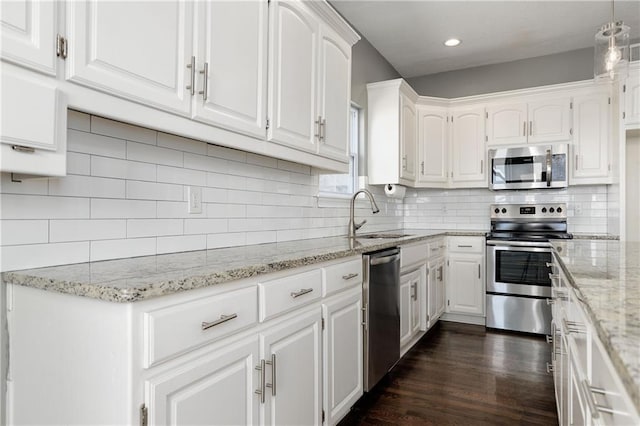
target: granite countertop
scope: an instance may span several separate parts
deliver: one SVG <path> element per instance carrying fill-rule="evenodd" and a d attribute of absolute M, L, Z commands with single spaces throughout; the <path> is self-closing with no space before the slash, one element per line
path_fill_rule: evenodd
<path fill-rule="evenodd" d="M 345 237 L 333 237 L 209 250 L 196 251 L 40 268 L 1 273 L 3 282 L 32 287 L 50 291 L 93 298 L 111 302 L 132 302 L 251 277 L 292 268 L 318 263 L 446 235 L 461 235 L 484 236 L 484 232 L 463 231 L 398 230 L 384 232 L 410 234 L 402 238 L 379 239 L 357 238 L 354 242 Z"/>
<path fill-rule="evenodd" d="M 640 412 L 640 242 L 629 242 L 598 240 L 552 241 L 561 265 L 595 327 L 596 332 L 607 351 L 638 411 Z"/>

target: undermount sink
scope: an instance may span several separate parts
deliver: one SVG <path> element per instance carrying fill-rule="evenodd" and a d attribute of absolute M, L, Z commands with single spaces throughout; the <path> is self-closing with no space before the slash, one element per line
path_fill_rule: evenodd
<path fill-rule="evenodd" d="M 372 234 L 368 234 L 356 235 L 356 238 L 371 239 L 393 239 L 407 237 L 412 235 L 410 234 L 409 234 L 387 233 L 376 233 Z"/>

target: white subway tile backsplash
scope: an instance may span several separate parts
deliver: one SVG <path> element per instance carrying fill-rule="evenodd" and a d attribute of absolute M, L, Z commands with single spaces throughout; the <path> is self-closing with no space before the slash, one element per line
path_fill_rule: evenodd
<path fill-rule="evenodd" d="M 49 242 L 49 222 L 46 220 L 3 220 L 0 226 L 0 245 L 5 246 L 10 245 L 33 244 L 40 244 Z"/>
<path fill-rule="evenodd" d="M 223 159 L 190 153 L 184 153 L 184 168 L 191 169 L 225 174 L 229 173 L 229 161 Z"/>
<path fill-rule="evenodd" d="M 127 238 L 152 237 L 159 236 L 182 235 L 184 232 L 184 219 L 128 219 L 126 222 Z"/>
<path fill-rule="evenodd" d="M 138 181 L 128 180 L 130 181 L 126 181 L 126 199 L 154 200 L 181 201 L 185 200 L 184 193 L 184 187 L 180 185 Z"/>
<path fill-rule="evenodd" d="M 178 201 L 157 201 L 157 218 L 202 218 L 207 217 L 207 203 L 202 203 L 202 213 L 192 214 L 194 213 L 188 213 L 188 205 L 186 201 L 176 202 Z"/>
<path fill-rule="evenodd" d="M 22 194 L 39 195 L 48 195 L 48 178 L 26 179 L 16 179 L 12 180 L 12 173 L 2 173 L 0 179 L 0 186 L 2 193 Z"/>
<path fill-rule="evenodd" d="M 227 219 L 205 219 L 184 219 L 184 234 L 207 234 L 222 233 L 228 231 L 228 223 Z"/>
<path fill-rule="evenodd" d="M 133 125 L 128 124 L 95 116 L 91 116 L 91 132 L 97 134 L 133 141 L 139 142 L 152 145 L 156 145 L 156 140 L 157 132 L 152 130 Z"/>
<path fill-rule="evenodd" d="M 261 166 L 265 167 L 276 168 L 278 167 L 278 160 L 274 158 L 256 154 L 251 153 L 247 153 L 246 157 L 246 161 L 248 164 L 252 164 Z"/>
<path fill-rule="evenodd" d="M 239 150 L 209 144 L 207 147 L 207 156 L 217 157 L 223 159 L 231 160 L 237 162 L 246 163 L 247 153 Z"/>
<path fill-rule="evenodd" d="M 233 233 L 229 233 L 213 234 L 207 234 L 207 249 L 211 249 L 227 247 L 233 247 L 246 245 L 246 233 L 238 232 L 240 233 Z"/>
<path fill-rule="evenodd" d="M 70 129 L 67 133 L 68 150 L 74 152 L 98 155 L 115 158 L 126 158 L 126 142 L 123 140 Z"/>
<path fill-rule="evenodd" d="M 225 189 L 211 188 L 203 188 L 202 191 L 203 202 L 208 203 L 227 203 L 229 200 L 229 191 Z"/>
<path fill-rule="evenodd" d="M 126 220 L 50 220 L 49 238 L 51 243 L 58 242 L 83 241 L 126 238 Z"/>
<path fill-rule="evenodd" d="M 73 110 L 68 110 L 67 123 L 67 127 L 70 129 L 79 130 L 85 132 L 90 132 L 91 128 L 91 116 L 88 114 Z"/>
<path fill-rule="evenodd" d="M 202 250 L 206 249 L 206 235 L 187 235 L 183 236 L 163 237 L 157 237 L 157 253 L 160 254 L 166 253 L 198 250 Z"/>
<path fill-rule="evenodd" d="M 124 198 L 125 194 L 125 181 L 123 180 L 88 176 L 74 175 L 69 175 L 61 178 L 51 178 L 49 181 L 49 194 L 54 195 L 83 197 L 112 198 Z"/>
<path fill-rule="evenodd" d="M 11 219 L 78 219 L 89 218 L 90 206 L 90 201 L 88 198 L 23 195 L 1 194 L 0 198 L 1 214 L 2 220 Z"/>
<path fill-rule="evenodd" d="M 72 152 L 67 152 L 67 174 L 87 175 L 91 175 L 91 156 L 87 154 L 76 153 Z"/>
<path fill-rule="evenodd" d="M 112 200 L 108 199 L 91 199 L 91 219 L 110 218 L 120 218 L 124 219 L 131 218 L 156 218 L 156 201 L 146 201 L 132 200 L 116 199 Z"/>
<path fill-rule="evenodd" d="M 130 160 L 162 165 L 181 167 L 183 166 L 183 152 L 175 150 L 154 146 L 144 144 L 135 142 L 127 141 L 126 144 L 126 158 Z"/>
<path fill-rule="evenodd" d="M 129 239 L 107 240 L 92 241 L 90 249 L 90 260 L 95 261 L 131 257 L 143 256 L 156 254 L 156 238 L 133 238 Z"/>
<path fill-rule="evenodd" d="M 157 167 L 157 181 L 160 182 L 172 183 L 186 185 L 206 186 L 206 173 L 202 171 L 159 165 Z"/>
<path fill-rule="evenodd" d="M 207 155 L 207 143 L 161 132 L 159 132 L 157 136 L 157 145 L 162 147 L 203 155 Z"/>
<path fill-rule="evenodd" d="M 3 271 L 23 269 L 75 263 L 80 263 L 89 261 L 89 242 L 76 242 L 72 243 L 40 244 L 7 246 L 0 248 L 0 267 Z"/>
<path fill-rule="evenodd" d="M 259 244 L 269 243 L 277 240 L 277 233 L 274 231 L 262 231 L 258 232 L 247 232 L 246 237 L 246 245 Z"/>

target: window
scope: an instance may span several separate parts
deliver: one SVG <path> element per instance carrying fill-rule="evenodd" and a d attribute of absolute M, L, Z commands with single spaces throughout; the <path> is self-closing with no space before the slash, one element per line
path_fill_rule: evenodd
<path fill-rule="evenodd" d="M 324 197 L 342 197 L 351 196 L 358 188 L 358 147 L 360 131 L 360 109 L 351 105 L 350 112 L 349 156 L 349 174 L 323 174 L 319 176 L 319 196 Z"/>

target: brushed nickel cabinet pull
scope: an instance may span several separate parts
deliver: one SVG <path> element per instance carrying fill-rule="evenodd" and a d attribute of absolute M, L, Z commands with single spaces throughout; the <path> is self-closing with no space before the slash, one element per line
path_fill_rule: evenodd
<path fill-rule="evenodd" d="M 313 288 L 309 288 L 307 289 L 301 289 L 297 292 L 293 292 L 289 294 L 291 294 L 291 297 L 296 298 L 309 293 L 313 291 Z"/>
<path fill-rule="evenodd" d="M 276 355 L 272 353 L 271 360 L 269 361 L 265 361 L 266 364 L 271 366 L 271 383 L 266 383 L 265 386 L 271 388 L 272 394 L 272 396 L 276 396 Z"/>
<path fill-rule="evenodd" d="M 483 172 L 483 160 L 481 160 L 480 174 L 484 173 Z"/>
<path fill-rule="evenodd" d="M 577 172 L 578 168 L 578 156 L 576 153 L 575 158 L 575 169 Z"/>
<path fill-rule="evenodd" d="M 523 136 L 526 136 L 526 124 L 527 124 L 525 120 L 523 123 Z"/>
<path fill-rule="evenodd" d="M 191 96 L 195 96 L 195 56 L 193 56 L 192 55 L 190 64 L 185 65 L 190 71 L 190 84 L 186 87 L 190 92 Z"/>
<path fill-rule="evenodd" d="M 481 276 L 481 266 L 482 265 L 478 264 L 478 277 L 480 280 Z"/>
<path fill-rule="evenodd" d="M 254 368 L 259 371 L 260 371 L 260 376 L 259 389 L 255 390 L 255 394 L 261 395 L 260 396 L 260 401 L 261 403 L 265 403 L 265 378 L 266 380 L 265 373 L 265 360 L 261 360 L 259 365 Z"/>
<path fill-rule="evenodd" d="M 204 64 L 204 69 L 200 71 L 199 72 L 199 73 L 204 75 L 203 86 L 203 90 L 198 92 L 203 95 L 203 100 L 205 101 L 207 100 L 208 84 L 208 79 L 209 69 L 208 64 L 206 61 Z"/>
<path fill-rule="evenodd" d="M 321 121 L 320 126 L 320 140 L 321 142 L 325 142 L 326 138 L 326 119 L 323 118 Z"/>
<path fill-rule="evenodd" d="M 531 121 L 529 121 L 529 135 L 532 136 L 533 122 Z"/>
<path fill-rule="evenodd" d="M 421 164 L 421 174 L 424 175 L 424 161 L 422 161 Z"/>
<path fill-rule="evenodd" d="M 233 319 L 237 318 L 238 315 L 235 312 L 234 314 L 226 315 L 221 315 L 219 319 L 212 322 L 202 322 L 201 327 L 203 331 L 213 327 L 224 323 Z"/>
<path fill-rule="evenodd" d="M 590 387 L 588 379 L 584 379 L 581 383 L 582 384 L 584 396 L 589 407 L 589 411 L 591 411 L 591 415 L 593 419 L 599 418 L 599 411 L 594 397 Z"/>
<path fill-rule="evenodd" d="M 315 125 L 315 132 L 314 136 L 318 139 L 318 142 L 321 142 L 322 138 L 321 128 L 322 124 L 322 117 L 320 116 L 319 115 L 316 121 L 314 121 Z"/>
<path fill-rule="evenodd" d="M 358 276 L 360 274 L 356 273 L 349 273 L 351 274 L 343 275 L 342 278 L 344 280 L 349 280 Z"/>
<path fill-rule="evenodd" d="M 470 244 L 458 244 L 458 248 L 469 248 L 474 247 Z"/>
<path fill-rule="evenodd" d="M 35 151 L 35 149 L 31 147 L 24 146 L 18 145 L 13 145 L 11 146 L 12 150 L 23 153 L 34 153 Z"/>

